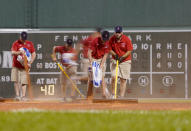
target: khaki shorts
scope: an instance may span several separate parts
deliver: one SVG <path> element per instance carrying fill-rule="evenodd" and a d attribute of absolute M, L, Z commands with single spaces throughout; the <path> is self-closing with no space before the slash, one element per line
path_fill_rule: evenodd
<path fill-rule="evenodd" d="M 20 83 L 21 84 L 28 84 L 27 77 L 27 75 L 25 69 L 21 69 L 14 67 L 13 66 L 11 73 L 11 81 Z"/>
<path fill-rule="evenodd" d="M 118 65 L 118 77 L 125 79 L 129 79 L 130 77 L 131 64 L 131 60 L 127 60 L 129 61 L 122 62 L 122 63 Z M 114 60 L 112 59 L 110 64 L 110 68 L 112 77 L 115 77 L 116 75 L 116 60 Z"/>
<path fill-rule="evenodd" d="M 93 80 L 92 71 L 92 67 L 93 66 L 89 65 L 89 79 L 92 80 Z M 105 75 L 106 67 L 106 63 L 104 63 L 104 65 L 102 69 L 102 77 L 106 76 Z M 102 59 L 94 59 L 91 61 L 95 61 L 99 63 L 100 64 Z"/>
<path fill-rule="evenodd" d="M 65 68 L 64 70 L 66 73 L 70 78 L 71 80 L 71 77 L 76 75 L 77 71 L 77 66 L 73 66 L 69 68 Z M 68 84 L 67 81 L 69 80 L 66 76 L 62 70 L 60 77 L 61 86 L 63 84 Z"/>

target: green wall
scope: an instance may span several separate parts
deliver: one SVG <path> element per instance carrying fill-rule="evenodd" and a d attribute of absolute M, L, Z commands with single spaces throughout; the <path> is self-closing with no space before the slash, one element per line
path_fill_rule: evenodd
<path fill-rule="evenodd" d="M 122 25 L 126 27 L 183 27 L 191 25 L 191 7 L 190 9 L 191 1 L 189 0 L 127 0 L 0 0 L 0 28 L 76 28 L 101 26 L 106 27 L 112 27 L 116 25 Z"/>

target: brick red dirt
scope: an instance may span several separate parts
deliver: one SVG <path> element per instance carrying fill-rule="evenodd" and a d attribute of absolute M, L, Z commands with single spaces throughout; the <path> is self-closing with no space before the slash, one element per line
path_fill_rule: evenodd
<path fill-rule="evenodd" d="M 22 109 L 26 109 L 31 108 L 47 110 L 55 110 L 59 111 L 64 110 L 191 110 L 191 104 L 190 102 L 182 103 L 94 103 L 89 101 L 77 102 L 66 103 L 62 102 L 40 102 L 36 101 L 32 102 L 31 101 L 29 102 L 0 102 L 0 111 L 8 111 Z"/>

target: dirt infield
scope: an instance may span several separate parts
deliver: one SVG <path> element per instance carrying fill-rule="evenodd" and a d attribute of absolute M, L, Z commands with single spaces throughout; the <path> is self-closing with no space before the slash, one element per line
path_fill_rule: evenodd
<path fill-rule="evenodd" d="M 102 103 L 84 100 L 83 101 L 73 102 L 68 103 L 70 102 L 50 101 L 36 101 L 20 102 L 8 101 L 0 102 L 0 111 L 7 111 L 21 109 L 26 109 L 30 108 L 48 110 L 191 110 L 191 102 L 151 102 L 125 102 L 122 103 L 118 102 L 100 102 Z"/>

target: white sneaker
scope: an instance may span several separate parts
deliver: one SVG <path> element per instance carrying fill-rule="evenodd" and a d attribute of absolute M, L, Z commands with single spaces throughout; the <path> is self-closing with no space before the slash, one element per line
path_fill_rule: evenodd
<path fill-rule="evenodd" d="M 21 97 L 17 96 L 15 98 L 16 101 L 21 101 Z"/>
<path fill-rule="evenodd" d="M 66 98 L 65 101 L 68 102 L 72 102 L 73 100 L 73 99 L 69 97 L 70 98 Z"/>
<path fill-rule="evenodd" d="M 22 98 L 21 96 L 21 101 L 28 101 L 29 99 L 27 97 L 23 96 Z"/>
<path fill-rule="evenodd" d="M 115 95 L 112 95 L 111 93 L 110 98 L 111 99 L 115 99 Z"/>

